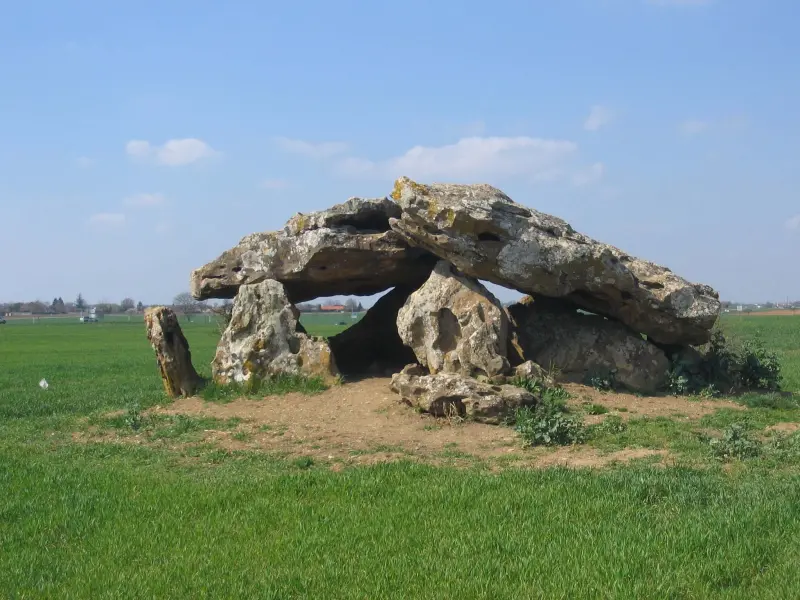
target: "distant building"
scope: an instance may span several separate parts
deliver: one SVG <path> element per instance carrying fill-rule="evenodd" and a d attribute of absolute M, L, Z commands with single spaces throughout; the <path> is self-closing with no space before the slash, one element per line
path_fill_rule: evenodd
<path fill-rule="evenodd" d="M 324 305 L 320 307 L 320 310 L 324 312 L 342 312 L 346 309 L 344 305 Z"/>

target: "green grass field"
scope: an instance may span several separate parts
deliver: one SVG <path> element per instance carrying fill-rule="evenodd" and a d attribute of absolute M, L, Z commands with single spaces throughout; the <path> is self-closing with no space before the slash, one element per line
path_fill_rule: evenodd
<path fill-rule="evenodd" d="M 122 319 L 87 325 L 64 321 L 8 323 L 0 332 L 0 598 L 453 598 L 797 598 L 800 580 L 800 472 L 795 465 L 762 460 L 669 467 L 638 463 L 595 471 L 558 469 L 541 470 L 432 467 L 405 462 L 333 471 L 326 466 L 255 452 L 229 452 L 210 445 L 183 447 L 177 443 L 193 423 L 181 420 L 161 434 L 167 443 L 156 445 L 75 441 L 74 436 L 90 420 L 138 403 L 143 409 L 166 401 L 141 321 Z M 761 338 L 783 358 L 785 389 L 800 392 L 800 317 L 726 317 L 723 325 L 736 335 Z M 600 439 L 597 446 L 623 447 L 631 442 L 683 444 L 689 453 L 697 443 L 677 420 L 663 419 L 632 428 L 622 437 Z M 198 369 L 207 375 L 218 336 L 216 324 L 200 321 L 183 325 Z M 759 408 L 751 413 L 758 425 L 800 418 L 800 410 Z M 342 326 L 334 322 L 303 320 L 310 334 L 331 335 Z M 703 426 L 720 428 L 735 417 L 730 410 L 710 414 Z M 37 386 L 43 377 L 51 384 L 46 392 Z"/>

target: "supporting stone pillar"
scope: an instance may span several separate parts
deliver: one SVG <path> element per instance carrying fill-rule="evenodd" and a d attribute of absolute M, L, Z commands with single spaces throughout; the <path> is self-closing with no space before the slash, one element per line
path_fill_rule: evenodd
<path fill-rule="evenodd" d="M 194 394 L 200 387 L 202 380 L 192 365 L 189 345 L 180 327 L 177 316 L 171 309 L 160 306 L 147 309 L 144 316 L 148 339 L 154 349 L 166 392 L 171 397 L 175 398 Z"/>

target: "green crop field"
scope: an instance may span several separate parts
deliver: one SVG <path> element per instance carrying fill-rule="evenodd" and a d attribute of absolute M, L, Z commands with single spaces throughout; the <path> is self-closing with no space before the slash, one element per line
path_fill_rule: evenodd
<path fill-rule="evenodd" d="M 183 444 L 206 429 L 236 429 L 240 422 L 178 416 L 164 421 L 156 443 L 128 443 L 123 435 L 86 439 L 79 435 L 95 423 L 126 427 L 132 405 L 144 409 L 167 403 L 141 320 L 123 318 L 85 325 L 69 320 L 16 321 L 0 326 L 0 598 L 794 598 L 800 591 L 800 445 L 748 460 L 721 462 L 706 458 L 705 443 L 682 417 L 630 421 L 627 432 L 601 436 L 590 443 L 597 451 L 630 446 L 668 449 L 687 458 L 659 464 L 647 459 L 601 469 L 527 469 L 480 463 L 458 467 L 402 462 L 342 468 L 256 451 L 233 451 L 208 443 Z M 724 317 L 724 328 L 743 338 L 759 337 L 782 357 L 786 390 L 800 392 L 800 317 Z M 717 431 L 744 413 L 755 429 L 800 421 L 800 409 L 785 397 L 773 405 L 752 397 L 748 411 L 721 409 L 702 418 L 702 432 Z M 216 323 L 198 319 L 183 325 L 198 369 L 206 376 L 219 334 Z M 350 315 L 303 315 L 310 334 L 333 335 Z M 45 391 L 37 385 L 43 377 L 50 385 Z"/>

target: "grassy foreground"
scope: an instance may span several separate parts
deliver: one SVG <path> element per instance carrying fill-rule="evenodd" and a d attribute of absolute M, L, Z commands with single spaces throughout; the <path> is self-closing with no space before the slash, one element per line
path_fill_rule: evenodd
<path fill-rule="evenodd" d="M 165 402 L 141 323 L 105 323 L 94 326 L 67 324 L 11 325 L 0 330 L 0 598 L 140 598 L 144 597 L 361 598 L 781 598 L 796 597 L 800 586 L 800 479 L 795 471 L 738 465 L 700 470 L 635 466 L 596 471 L 565 470 L 488 472 L 399 464 L 347 469 L 339 473 L 308 463 L 292 463 L 262 454 L 226 452 L 211 447 L 157 448 L 107 443 L 74 443 L 72 436 L 80 419 L 137 403 L 143 407 Z M 783 354 L 788 390 L 800 390 L 800 317 L 751 317 L 725 323 L 744 335 L 759 335 Z M 218 332 L 213 325 L 198 323 L 185 327 L 197 366 L 202 369 L 211 359 Z M 51 384 L 46 392 L 37 387 L 42 376 Z"/>

